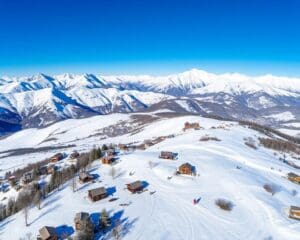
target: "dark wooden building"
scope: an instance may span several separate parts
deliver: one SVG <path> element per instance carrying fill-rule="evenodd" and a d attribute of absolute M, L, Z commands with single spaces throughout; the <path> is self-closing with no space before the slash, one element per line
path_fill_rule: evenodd
<path fill-rule="evenodd" d="M 85 227 L 87 222 L 91 222 L 90 216 L 89 213 L 83 212 L 78 212 L 80 213 L 76 213 L 74 220 L 75 229 L 76 231 L 80 231 L 84 230 L 84 226 Z"/>
<path fill-rule="evenodd" d="M 93 176 L 89 174 L 86 172 L 80 172 L 79 177 L 80 182 L 83 183 L 90 181 L 93 179 Z"/>
<path fill-rule="evenodd" d="M 288 174 L 288 179 L 293 182 L 300 184 L 300 176 L 292 172 L 291 172 L 289 173 Z"/>
<path fill-rule="evenodd" d="M 104 151 L 104 156 L 116 156 L 117 154 L 116 150 L 114 149 L 109 149 Z"/>
<path fill-rule="evenodd" d="M 190 164 L 191 163 L 185 163 L 181 165 L 178 169 L 178 174 L 193 175 L 195 174 L 195 167 Z"/>
<path fill-rule="evenodd" d="M 53 174 L 58 168 L 56 165 L 52 164 L 51 164 L 47 166 L 47 173 L 49 174 Z"/>
<path fill-rule="evenodd" d="M 102 157 L 102 159 L 101 159 L 103 164 L 113 164 L 116 160 L 115 156 L 114 155 L 111 155 L 107 156 Z"/>
<path fill-rule="evenodd" d="M 108 195 L 106 189 L 104 187 L 100 187 L 98 188 L 92 189 L 88 191 L 88 195 L 89 197 L 92 201 L 96 201 L 106 198 Z"/>
<path fill-rule="evenodd" d="M 295 206 L 291 206 L 289 210 L 289 217 L 295 219 L 300 220 L 300 207 Z"/>
<path fill-rule="evenodd" d="M 43 167 L 42 165 L 39 169 L 39 174 L 42 175 L 46 175 L 48 172 L 48 168 L 45 164 Z"/>
<path fill-rule="evenodd" d="M 144 188 L 144 186 L 142 181 L 136 181 L 134 182 L 133 182 L 129 184 L 126 185 L 128 190 L 132 193 L 134 193 L 142 191 Z"/>
<path fill-rule="evenodd" d="M 59 239 L 57 233 L 56 234 L 56 229 L 53 227 L 46 226 L 42 227 L 39 231 L 39 234 L 37 238 L 39 240 L 57 240 Z"/>
<path fill-rule="evenodd" d="M 58 153 L 54 155 L 48 160 L 51 162 L 56 162 L 61 161 L 64 157 L 65 156 L 61 153 Z"/>
<path fill-rule="evenodd" d="M 159 158 L 173 160 L 177 158 L 178 154 L 173 152 L 165 151 L 161 151 L 159 157 Z"/>
<path fill-rule="evenodd" d="M 183 130 L 185 131 L 189 129 L 193 129 L 198 130 L 200 129 L 200 127 L 199 123 L 195 122 L 196 123 L 185 122 Z"/>
<path fill-rule="evenodd" d="M 70 159 L 74 159 L 78 158 L 80 154 L 76 151 L 73 151 L 70 155 Z"/>
<path fill-rule="evenodd" d="M 129 150 L 129 146 L 125 144 L 120 144 L 122 143 L 118 144 L 118 147 L 120 150 L 127 151 Z"/>
<path fill-rule="evenodd" d="M 24 173 L 22 177 L 23 184 L 24 183 L 26 184 L 31 182 L 35 179 L 32 178 L 34 178 L 33 173 L 33 171 L 30 171 L 25 173 Z"/>
<path fill-rule="evenodd" d="M 12 186 L 16 185 L 17 181 L 17 178 L 13 175 L 9 177 L 8 180 L 11 186 L 12 184 Z"/>

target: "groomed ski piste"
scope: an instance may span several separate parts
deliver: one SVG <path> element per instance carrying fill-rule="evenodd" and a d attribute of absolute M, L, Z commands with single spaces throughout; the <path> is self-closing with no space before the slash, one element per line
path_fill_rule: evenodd
<path fill-rule="evenodd" d="M 95 183 L 77 184 L 77 191 L 73 193 L 70 183 L 66 183 L 59 191 L 55 191 L 43 201 L 41 211 L 33 206 L 29 211 L 29 227 L 25 226 L 24 215 L 20 212 L 0 222 L 0 239 L 18 240 L 30 232 L 34 240 L 40 228 L 46 225 L 65 230 L 71 236 L 75 236 L 74 221 L 75 214 L 82 211 L 97 215 L 104 207 L 116 221 L 122 222 L 123 226 L 122 239 L 162 240 L 232 239 L 300 239 L 300 221 L 288 218 L 287 210 L 291 205 L 300 206 L 300 198 L 293 190 L 298 191 L 299 186 L 289 181 L 286 177 L 288 172 L 300 173 L 300 171 L 289 166 L 278 159 L 280 154 L 274 155 L 274 151 L 259 146 L 258 137 L 267 137 L 235 122 L 229 122 L 193 116 L 182 116 L 170 118 L 162 118 L 146 125 L 137 132 L 104 139 L 103 136 L 92 135 L 102 128 L 129 119 L 131 114 L 114 114 L 83 119 L 63 121 L 43 129 L 29 129 L 21 131 L 0 141 L 0 151 L 27 147 L 76 144 L 76 146 L 60 150 L 70 154 L 74 150 L 85 151 L 95 146 L 112 143 L 131 143 L 162 136 L 172 136 L 146 149 L 127 152 L 120 151 L 118 163 L 114 167 L 116 171 L 115 179 L 110 176 L 110 166 L 101 164 L 101 160 L 96 160 L 89 171 L 100 176 Z M 51 151 L 8 157 L 1 153 L 0 167 L 2 176 L 8 169 L 14 169 L 53 155 Z M 87 196 L 87 190 L 101 186 L 108 188 L 111 195 L 107 198 L 96 202 L 91 202 Z M 125 189 L 126 184 L 136 180 L 145 181 L 148 185 L 145 192 L 134 194 Z M 173 175 L 177 168 L 186 161 L 194 166 L 197 172 L 196 176 Z M 226 199 L 233 203 L 232 211 L 224 211 L 215 204 L 216 199 Z M 170 151 L 178 153 L 177 160 L 166 160 L 158 158 L 160 151 Z M 186 121 L 199 123 L 202 129 L 183 131 L 182 129 Z M 258 147 L 256 150 L 245 145 L 244 138 L 254 138 Z M 264 184 L 272 184 L 277 186 L 277 192 L 273 195 L 264 190 Z M 13 188 L 7 193 L 0 193 L 0 200 L 17 194 Z M 200 138 L 206 135 L 220 139 L 220 141 L 199 141 Z M 110 239 L 110 234 L 97 234 L 97 239 Z M 193 204 L 193 199 L 200 199 L 197 204 Z M 116 201 L 110 202 L 111 197 L 118 198 Z M 67 164 L 67 158 L 60 164 Z M 153 162 L 151 168 L 149 162 Z"/>

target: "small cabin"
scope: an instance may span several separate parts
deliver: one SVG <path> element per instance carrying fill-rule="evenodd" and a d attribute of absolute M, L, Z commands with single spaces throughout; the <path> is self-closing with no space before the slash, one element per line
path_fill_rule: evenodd
<path fill-rule="evenodd" d="M 108 155 L 110 156 L 106 156 L 102 157 L 101 162 L 102 160 L 102 164 L 112 164 L 116 161 L 116 157 L 115 159 L 114 155 Z"/>
<path fill-rule="evenodd" d="M 127 151 L 129 150 L 129 146 L 125 144 L 120 144 L 122 143 L 118 144 L 118 147 L 120 150 Z"/>
<path fill-rule="evenodd" d="M 80 182 L 83 183 L 91 181 L 93 178 L 94 177 L 86 172 L 80 172 L 79 177 Z"/>
<path fill-rule="evenodd" d="M 291 206 L 289 210 L 289 217 L 295 219 L 300 220 L 300 207 L 295 206 Z"/>
<path fill-rule="evenodd" d="M 132 193 L 136 193 L 142 191 L 144 187 L 143 182 L 141 181 L 136 181 L 134 182 L 133 182 L 129 184 L 126 185 L 128 190 Z"/>
<path fill-rule="evenodd" d="M 173 160 L 177 158 L 178 154 L 173 152 L 165 151 L 161 151 L 159 157 L 159 158 Z"/>
<path fill-rule="evenodd" d="M 178 171 L 178 174 L 190 175 L 194 175 L 195 173 L 195 167 L 193 166 L 189 163 L 185 163 L 183 164 L 179 167 L 177 173 Z"/>
<path fill-rule="evenodd" d="M 37 239 L 42 240 L 57 240 L 59 239 L 57 233 L 56 234 L 56 229 L 53 227 L 46 226 L 42 227 L 39 231 L 39 234 L 37 238 Z"/>
<path fill-rule="evenodd" d="M 288 174 L 288 179 L 293 182 L 300 184 L 300 176 L 292 172 L 291 172 L 289 173 Z"/>
<path fill-rule="evenodd" d="M 76 151 L 73 151 L 70 155 L 70 159 L 74 159 L 78 158 L 80 154 Z"/>
<path fill-rule="evenodd" d="M 17 181 L 17 178 L 13 175 L 9 177 L 8 180 L 11 186 L 12 184 L 12 186 L 16 185 Z"/>
<path fill-rule="evenodd" d="M 75 228 L 76 231 L 83 231 L 85 227 L 85 223 L 87 222 L 91 222 L 90 216 L 89 213 L 83 212 L 78 212 L 80 213 L 76 213 L 74 220 Z"/>
<path fill-rule="evenodd" d="M 96 201 L 106 198 L 108 195 L 106 189 L 104 187 L 100 187 L 98 188 L 92 189 L 88 191 L 88 195 L 89 197 L 92 201 Z"/>
<path fill-rule="evenodd" d="M 52 164 L 51 164 L 47 166 L 47 173 L 49 174 L 53 174 L 58 168 L 56 165 Z"/>
<path fill-rule="evenodd" d="M 58 153 L 54 155 L 49 159 L 49 161 L 54 163 L 60 161 L 64 158 L 64 155 L 62 153 Z"/>
<path fill-rule="evenodd" d="M 45 166 L 41 166 L 38 171 L 40 175 L 46 175 L 48 172 L 48 168 L 45 164 Z"/>
<path fill-rule="evenodd" d="M 105 151 L 104 152 L 104 156 L 116 156 L 117 155 L 117 151 L 116 153 L 115 149 L 109 149 Z"/>
<path fill-rule="evenodd" d="M 200 127 L 199 123 L 195 122 L 194 123 L 186 122 L 185 122 L 184 126 L 183 131 L 185 131 L 189 129 L 199 130 L 200 128 Z"/>
<path fill-rule="evenodd" d="M 30 172 L 27 172 L 23 174 L 22 179 L 23 183 L 27 184 L 28 183 L 32 182 L 34 180 L 33 177 L 33 171 L 28 171 Z"/>

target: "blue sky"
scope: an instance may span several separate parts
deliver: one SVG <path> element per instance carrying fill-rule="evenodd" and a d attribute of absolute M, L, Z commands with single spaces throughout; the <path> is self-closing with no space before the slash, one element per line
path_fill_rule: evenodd
<path fill-rule="evenodd" d="M 193 67 L 215 72 L 240 72 L 254 75 L 258 74 L 269 73 L 292 76 L 300 76 L 300 1 L 294 0 L 250 0 L 211 0 L 207 1 L 177 0 L 83 0 L 0 0 L 0 75 L 16 75 L 40 73 L 87 72 L 110 74 L 137 73 L 146 73 L 161 74 L 184 71 Z"/>

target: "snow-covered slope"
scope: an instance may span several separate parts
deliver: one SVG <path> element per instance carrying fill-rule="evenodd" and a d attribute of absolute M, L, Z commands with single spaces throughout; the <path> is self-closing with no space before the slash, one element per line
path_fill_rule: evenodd
<path fill-rule="evenodd" d="M 82 151 L 104 143 L 137 143 L 164 135 L 173 136 L 143 151 L 139 150 L 120 154 L 120 161 L 115 166 L 117 177 L 113 180 L 109 174 L 110 167 L 102 165 L 96 160 L 91 173 L 99 174 L 101 181 L 84 185 L 78 184 L 78 190 L 74 194 L 71 188 L 67 186 L 52 194 L 42 202 L 42 210 L 32 207 L 29 213 L 29 227 L 24 227 L 24 217 L 21 212 L 1 222 L 0 239 L 17 240 L 28 232 L 35 236 L 41 226 L 46 225 L 60 228 L 65 225 L 70 229 L 74 228 L 73 220 L 76 212 L 83 211 L 96 214 L 105 208 L 113 215 L 115 220 L 120 219 L 127 228 L 122 239 L 170 239 L 174 240 L 181 239 L 195 240 L 200 239 L 256 239 L 300 239 L 300 222 L 288 218 L 287 210 L 290 205 L 300 206 L 300 195 L 293 192 L 299 187 L 285 178 L 288 172 L 292 171 L 300 174 L 299 170 L 295 169 L 279 160 L 280 155 L 275 156 L 273 152 L 258 145 L 258 138 L 262 134 L 233 122 L 226 122 L 193 116 L 185 116 L 169 118 L 154 118 L 155 114 L 140 115 L 142 129 L 116 136 L 109 135 L 111 131 L 101 135 L 103 129 L 120 124 L 125 127 L 137 122 L 135 114 L 115 114 L 82 119 L 62 121 L 43 129 L 26 129 L 0 141 L 0 152 L 25 147 L 60 146 L 72 143 L 77 147 L 67 147 L 63 151 L 69 153 L 74 149 Z M 5 157 L 1 153 L 1 172 L 25 165 L 29 162 L 40 160 L 54 153 L 44 151 L 25 155 Z M 93 203 L 88 200 L 87 191 L 98 186 L 115 189 L 114 197 L 119 199 L 111 203 L 106 199 Z M 142 180 L 148 183 L 147 192 L 134 195 L 124 190 L 125 184 L 136 180 Z M 188 176 L 174 176 L 169 179 L 179 165 L 188 161 L 196 168 L 198 175 L 194 177 Z M 215 206 L 215 200 L 221 198 L 228 199 L 234 204 L 232 211 L 224 211 Z M 160 150 L 178 151 L 178 159 L 173 161 L 158 159 Z M 182 127 L 186 121 L 199 122 L 203 129 L 183 132 Z M 250 148 L 244 144 L 244 138 L 252 137 L 257 144 L 258 150 Z M 273 196 L 262 188 L 264 184 L 274 184 L 278 190 Z M 222 141 L 198 141 L 205 135 L 216 137 Z M 201 198 L 197 205 L 192 204 L 194 198 Z M 118 204 L 130 203 L 129 207 L 122 207 Z M 157 166 L 149 168 L 150 161 Z M 0 200 L 4 197 L 4 193 L 0 193 Z M 157 191 L 152 195 L 148 193 L 152 191 Z M 15 194 L 12 189 L 8 194 Z M 134 172 L 133 176 L 128 174 Z"/>
<path fill-rule="evenodd" d="M 267 116 L 289 111 L 296 119 L 300 119 L 300 79 L 268 75 L 257 77 L 251 77 L 235 73 L 218 75 L 199 70 L 193 69 L 182 73 L 159 77 L 145 75 L 139 76 L 107 76 L 87 74 L 82 75 L 68 74 L 49 76 L 42 74 L 30 77 L 9 78 L 5 77 L 0 82 L 0 120 L 26 127 L 43 127 L 60 120 L 71 118 L 79 118 L 116 112 L 131 112 L 146 111 L 152 107 L 154 111 L 162 105 L 174 111 L 216 115 L 228 118 L 254 120 L 268 124 L 287 122 L 284 118 L 271 118 Z"/>

